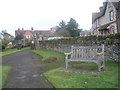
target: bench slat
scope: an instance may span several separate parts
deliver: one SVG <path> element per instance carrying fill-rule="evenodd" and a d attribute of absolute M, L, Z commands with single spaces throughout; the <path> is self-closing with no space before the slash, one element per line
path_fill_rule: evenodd
<path fill-rule="evenodd" d="M 66 57 L 66 68 L 68 65 L 67 66 L 68 61 L 74 61 L 89 62 L 96 62 L 94 63 L 98 64 L 99 69 L 100 71 L 100 62 L 103 61 L 104 62 L 104 49 L 104 45 L 100 46 L 84 46 L 76 47 L 72 46 L 71 49 L 71 57 L 69 60 L 67 56 Z M 98 57 L 98 52 L 100 54 L 101 53 L 103 53 L 103 54 L 101 54 L 101 55 L 102 56 Z M 101 58 L 101 60 L 99 59 L 100 58 Z"/>

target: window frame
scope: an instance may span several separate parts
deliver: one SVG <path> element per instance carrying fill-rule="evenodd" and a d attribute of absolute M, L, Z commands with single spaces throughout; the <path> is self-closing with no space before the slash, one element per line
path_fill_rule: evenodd
<path fill-rule="evenodd" d="M 114 20 L 114 11 L 112 9 L 109 13 L 109 20 L 112 21 Z"/>

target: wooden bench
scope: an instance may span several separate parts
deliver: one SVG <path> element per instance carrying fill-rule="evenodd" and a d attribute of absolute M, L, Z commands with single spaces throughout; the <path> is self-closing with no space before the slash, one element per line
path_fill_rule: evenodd
<path fill-rule="evenodd" d="M 67 53 L 63 53 L 66 55 L 66 70 L 68 67 L 68 62 L 72 61 L 73 63 L 73 61 L 88 62 L 93 62 L 97 64 L 98 66 L 98 71 L 102 71 L 101 70 L 104 66 L 104 45 L 100 45 L 102 46 L 82 46 L 76 47 L 72 46 L 71 48 L 71 52 Z"/>

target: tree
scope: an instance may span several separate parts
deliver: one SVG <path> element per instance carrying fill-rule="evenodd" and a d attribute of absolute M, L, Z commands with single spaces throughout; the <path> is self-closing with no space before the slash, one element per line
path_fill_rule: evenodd
<path fill-rule="evenodd" d="M 59 26 L 56 26 L 57 29 L 55 33 L 55 36 L 58 36 L 69 37 L 70 35 L 69 31 L 66 30 L 66 22 L 62 20 L 59 24 Z"/>
<path fill-rule="evenodd" d="M 2 30 L 0 33 L 0 52 L 2 50 L 3 52 L 4 48 L 5 50 L 7 46 L 10 41 L 5 39 L 4 38 L 4 34 L 7 33 L 7 30 Z"/>
<path fill-rule="evenodd" d="M 66 37 L 72 37 L 79 36 L 82 29 L 79 29 L 78 26 L 79 26 L 77 22 L 75 22 L 77 21 L 72 18 L 70 18 L 70 20 L 66 25 L 66 22 L 62 20 L 59 24 L 59 26 L 56 26 L 57 30 L 56 30 L 55 34 L 58 35 Z"/>
<path fill-rule="evenodd" d="M 15 38 L 15 40 L 19 40 L 23 39 L 23 35 L 17 35 Z"/>
<path fill-rule="evenodd" d="M 79 36 L 80 34 L 81 29 L 78 28 L 79 25 L 77 24 L 79 23 L 75 22 L 77 21 L 72 18 L 69 19 L 71 20 L 67 23 L 66 30 L 68 30 L 70 33 L 71 37 Z"/>
<path fill-rule="evenodd" d="M 2 30 L 0 33 L 0 39 L 4 39 L 4 34 L 7 33 L 7 30 Z"/>
<path fill-rule="evenodd" d="M 56 26 L 56 31 L 62 30 L 66 30 L 66 22 L 62 20 L 59 24 L 59 26 Z"/>
<path fill-rule="evenodd" d="M 6 49 L 6 48 L 8 45 L 9 41 L 4 39 L 2 39 L 2 45 L 1 43 L 2 47 L 2 50 Z M 0 45 L 0 47 L 1 47 L 1 46 Z"/>
<path fill-rule="evenodd" d="M 56 36 L 65 37 L 70 37 L 70 35 L 69 31 L 65 30 L 59 30 L 53 34 Z"/>
<path fill-rule="evenodd" d="M 2 35 L 8 32 L 6 31 L 8 30 L 2 30 L 1 33 Z"/>
<path fill-rule="evenodd" d="M 66 30 L 66 22 L 62 20 L 59 24 L 61 30 Z"/>

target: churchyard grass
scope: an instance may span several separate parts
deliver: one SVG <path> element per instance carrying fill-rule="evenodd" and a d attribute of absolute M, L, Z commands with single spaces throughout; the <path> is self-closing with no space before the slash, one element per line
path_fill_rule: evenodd
<path fill-rule="evenodd" d="M 48 79 L 55 87 L 56 88 L 118 88 L 118 64 L 113 62 L 106 62 L 105 65 L 106 66 L 104 71 L 103 71 L 99 74 L 84 74 L 74 73 L 62 72 L 58 71 L 63 68 L 65 67 L 62 67 L 48 71 L 43 74 L 48 78 Z M 87 65 L 87 63 L 83 63 L 82 66 L 84 66 L 84 64 Z"/>
<path fill-rule="evenodd" d="M 42 49 L 38 50 L 33 50 L 33 52 L 41 56 L 42 56 L 42 61 L 43 61 L 50 57 L 56 57 L 58 59 L 56 60 L 63 61 L 65 60 L 65 57 L 63 53 L 61 53 L 54 51 Z"/>
<path fill-rule="evenodd" d="M 0 89 L 3 85 L 4 86 L 5 83 L 7 79 L 8 74 L 11 70 L 12 69 L 11 66 L 0 66 L 0 78 L 1 76 L 0 81 Z"/>

